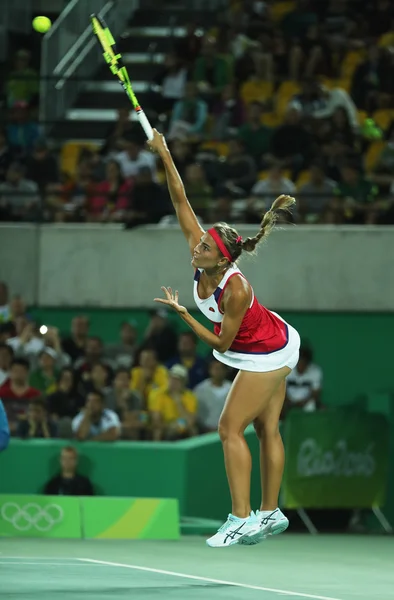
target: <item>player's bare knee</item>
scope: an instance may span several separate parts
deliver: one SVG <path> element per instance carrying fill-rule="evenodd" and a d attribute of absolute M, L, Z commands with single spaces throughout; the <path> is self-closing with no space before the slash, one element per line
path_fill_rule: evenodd
<path fill-rule="evenodd" d="M 261 420 L 259 419 L 255 419 L 253 422 L 253 424 L 257 437 L 261 440 L 263 437 L 263 424 Z"/>

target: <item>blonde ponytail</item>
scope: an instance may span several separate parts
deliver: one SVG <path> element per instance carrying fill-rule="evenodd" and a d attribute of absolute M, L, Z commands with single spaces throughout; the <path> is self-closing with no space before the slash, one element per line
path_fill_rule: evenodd
<path fill-rule="evenodd" d="M 286 195 L 280 195 L 273 203 L 270 209 L 265 214 L 262 220 L 260 230 L 254 237 L 245 239 L 242 244 L 242 251 L 251 252 L 255 251 L 257 245 L 262 239 L 267 237 L 274 227 L 278 218 L 278 211 L 290 211 L 291 206 L 295 205 L 295 200 L 293 197 Z"/>

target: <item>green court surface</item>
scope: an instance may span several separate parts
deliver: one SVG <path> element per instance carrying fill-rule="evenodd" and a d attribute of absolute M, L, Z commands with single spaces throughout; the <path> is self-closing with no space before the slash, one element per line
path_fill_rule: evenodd
<path fill-rule="evenodd" d="M 92 540 L 88 541 L 0 539 L 0 600 L 115 600 L 119 599 L 166 600 L 172 599 L 189 600 L 274 600 L 285 597 L 325 600 L 392 600 L 394 596 L 394 537 L 354 536 L 305 536 L 288 534 L 269 539 L 257 546 L 235 546 L 225 549 L 209 549 L 202 538 L 188 537 L 172 542 Z"/>

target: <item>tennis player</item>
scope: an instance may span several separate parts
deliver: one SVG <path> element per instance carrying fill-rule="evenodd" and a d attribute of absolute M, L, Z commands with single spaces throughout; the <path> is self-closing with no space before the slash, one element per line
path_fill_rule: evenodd
<path fill-rule="evenodd" d="M 284 465 L 284 449 L 278 426 L 285 395 L 285 379 L 298 362 L 300 339 L 297 331 L 276 314 L 259 304 L 249 283 L 238 268 L 237 263 L 243 252 L 253 252 L 260 241 L 266 237 L 275 224 L 278 209 L 287 209 L 295 202 L 294 198 L 284 195 L 278 197 L 263 218 L 260 229 L 254 237 L 243 240 L 236 230 L 225 223 L 217 223 L 205 232 L 200 225 L 187 199 L 182 181 L 177 171 L 163 136 L 154 129 L 154 137 L 150 144 L 151 149 L 159 154 L 165 167 L 168 187 L 178 220 L 188 243 L 192 257 L 191 263 L 195 270 L 194 281 L 194 299 L 199 309 L 214 325 L 213 333 L 190 315 L 186 308 L 179 303 L 178 292 L 168 287 L 161 287 L 166 297 L 154 299 L 173 308 L 203 342 L 210 346 L 216 359 L 238 371 L 226 401 L 219 423 L 219 433 L 223 445 L 225 464 L 232 502 L 232 510 L 226 521 L 214 536 L 206 541 L 210 547 L 226 547 L 237 543 L 255 544 L 271 534 L 279 534 L 288 527 L 288 520 L 278 508 L 278 499 Z M 260 439 L 261 455 L 261 472 L 263 499 L 259 511 L 251 512 L 250 499 L 251 456 L 244 435 L 244 429 L 253 422 Z"/>
<path fill-rule="evenodd" d="M 7 418 L 3 404 L 0 399 L 0 451 L 5 450 L 9 443 L 10 436 L 10 432 Z"/>

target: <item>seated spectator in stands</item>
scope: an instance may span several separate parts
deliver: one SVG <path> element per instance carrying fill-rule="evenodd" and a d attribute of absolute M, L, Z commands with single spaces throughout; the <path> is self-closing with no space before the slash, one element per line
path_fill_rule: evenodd
<path fill-rule="evenodd" d="M 207 98 L 214 100 L 218 98 L 224 87 L 230 83 L 232 79 L 232 69 L 229 62 L 218 53 L 215 40 L 211 37 L 204 37 L 202 45 L 201 52 L 194 65 L 193 80 L 197 85 L 200 92 Z"/>
<path fill-rule="evenodd" d="M 132 188 L 131 181 L 124 178 L 121 172 L 119 162 L 112 160 L 107 163 L 106 170 L 106 180 L 96 185 L 95 194 L 88 199 L 87 208 L 87 218 L 89 221 L 110 222 L 117 222 L 125 220 L 126 211 L 129 205 Z"/>
<path fill-rule="evenodd" d="M 32 150 L 32 154 L 27 159 L 26 165 L 27 167 L 27 178 L 35 182 L 37 185 L 41 193 L 44 193 L 48 184 L 58 183 L 59 179 L 59 172 L 56 158 L 49 152 L 48 146 L 45 140 L 41 137 L 35 144 Z"/>
<path fill-rule="evenodd" d="M 47 400 L 49 413 L 52 419 L 56 421 L 66 418 L 74 418 L 84 404 L 84 400 L 77 390 L 75 371 L 68 367 L 64 367 L 58 375 L 56 391 L 48 395 Z"/>
<path fill-rule="evenodd" d="M 167 389 L 160 389 L 152 391 L 149 395 L 148 400 L 148 405 L 152 418 L 152 424 L 153 438 L 156 442 L 162 439 L 173 440 L 190 437 L 197 434 L 196 425 L 197 401 L 196 397 L 191 391 L 186 389 L 186 384 L 188 376 L 187 369 L 181 365 L 174 365 L 170 371 L 169 383 Z"/>
<path fill-rule="evenodd" d="M 39 204 L 38 188 L 36 183 L 25 178 L 25 169 L 20 163 L 12 163 L 9 167 L 6 174 L 6 181 L 0 184 L 0 203 L 4 220 L 21 221 L 33 221 L 38 216 Z"/>
<path fill-rule="evenodd" d="M 244 106 L 242 101 L 237 92 L 237 90 L 234 84 L 230 82 L 223 90 L 219 99 L 213 107 L 213 113 L 214 121 L 211 136 L 216 140 L 226 140 L 235 135 L 236 135 L 238 129 L 242 124 L 244 120 Z"/>
<path fill-rule="evenodd" d="M 103 396 L 105 404 L 107 403 L 107 396 L 111 393 L 110 380 L 110 372 L 108 368 L 105 364 L 101 363 L 96 363 L 91 367 L 90 377 L 88 381 L 84 382 L 83 387 L 83 394 L 85 398 L 91 392 L 98 391 Z M 82 386 L 81 389 L 82 392 Z"/>
<path fill-rule="evenodd" d="M 285 412 L 292 408 L 300 408 L 307 412 L 312 412 L 321 407 L 322 371 L 320 367 L 313 363 L 313 353 L 309 347 L 301 346 L 299 360 L 296 366 L 287 378 L 287 388 L 284 408 Z"/>
<path fill-rule="evenodd" d="M 111 158 L 122 150 L 122 140 L 131 134 L 135 125 L 131 119 L 131 115 L 130 104 L 126 107 L 122 107 L 117 110 L 118 116 L 116 123 L 111 128 L 107 136 L 104 144 L 100 152 L 104 156 L 109 155 Z"/>
<path fill-rule="evenodd" d="M 141 173 L 142 169 L 147 168 L 151 171 L 153 178 L 157 180 L 156 158 L 151 152 L 144 150 L 142 145 L 136 135 L 130 135 L 126 138 L 122 139 L 122 146 L 125 149 L 114 157 L 120 166 L 121 171 L 124 178 L 127 179 L 134 177 Z"/>
<path fill-rule="evenodd" d="M 86 343 L 89 333 L 89 325 L 90 327 L 89 319 L 85 316 L 77 316 L 72 319 L 71 326 L 71 336 L 62 340 L 62 345 L 64 350 L 70 357 L 73 363 L 78 359 L 84 356 Z"/>
<path fill-rule="evenodd" d="M 10 367 L 9 378 L 0 387 L 0 398 L 3 402 L 8 418 L 11 432 L 15 433 L 17 429 L 19 419 L 26 416 L 28 406 L 31 401 L 41 395 L 39 390 L 33 388 L 28 384 L 29 370 L 29 364 L 27 360 L 21 358 L 19 359 L 14 359 Z"/>
<path fill-rule="evenodd" d="M 56 362 L 55 364 L 56 370 L 59 370 L 70 365 L 71 364 L 71 360 L 68 354 L 64 352 L 61 341 L 60 334 L 58 329 L 54 327 L 48 327 L 46 333 L 42 336 L 45 346 L 53 351 Z M 33 361 L 33 366 L 35 366 L 34 363 Z"/>
<path fill-rule="evenodd" d="M 169 52 L 165 57 L 164 63 L 157 74 L 154 78 L 152 84 L 153 93 L 152 98 L 152 105 L 157 114 L 167 113 L 172 110 L 175 103 L 183 98 L 185 94 L 185 89 L 187 78 L 187 70 L 184 65 L 184 59 L 178 56 L 173 52 Z"/>
<path fill-rule="evenodd" d="M 131 376 L 130 389 L 138 394 L 142 399 L 142 409 L 146 411 L 146 405 L 150 392 L 155 389 L 165 389 L 168 384 L 168 371 L 163 365 L 159 364 L 156 351 L 154 349 L 146 348 L 140 352 L 139 361 L 139 366 L 133 367 L 131 371 Z"/>
<path fill-rule="evenodd" d="M 130 389 L 131 380 L 130 371 L 125 368 L 120 368 L 116 372 L 112 389 L 106 398 L 106 407 L 116 412 L 121 422 L 122 434 L 122 439 L 140 439 L 142 431 L 145 431 L 149 423 L 147 411 L 142 410 L 143 403 L 140 394 Z"/>
<path fill-rule="evenodd" d="M 170 360 L 166 365 L 169 369 L 176 364 L 180 364 L 187 369 L 188 377 L 188 387 L 193 390 L 197 384 L 198 384 L 206 378 L 208 373 L 207 368 L 207 363 L 205 359 L 197 353 L 197 343 L 198 339 L 192 331 L 185 331 L 180 334 L 178 340 L 178 354 Z"/>
<path fill-rule="evenodd" d="M 243 142 L 246 152 L 254 158 L 257 166 L 260 165 L 262 157 L 270 151 L 270 144 L 273 130 L 261 124 L 262 112 L 262 108 L 260 102 L 253 102 L 249 104 L 247 114 L 246 121 L 240 128 L 238 134 L 239 139 Z"/>
<path fill-rule="evenodd" d="M 56 353 L 52 348 L 46 347 L 39 353 L 39 363 L 38 368 L 30 373 L 29 382 L 31 386 L 39 390 L 43 394 L 50 394 L 55 391 L 58 374 L 56 370 Z"/>
<path fill-rule="evenodd" d="M 7 344 L 8 340 L 15 336 L 16 332 L 15 326 L 13 322 L 10 321 L 3 323 L 0 320 L 0 343 L 3 344 Z"/>
<path fill-rule="evenodd" d="M 107 344 L 105 347 L 105 355 L 112 363 L 117 368 L 122 368 L 131 369 L 137 350 L 137 331 L 135 322 L 129 321 L 123 321 L 120 326 L 120 337 L 118 342 L 111 344 Z"/>
<path fill-rule="evenodd" d="M 47 200 L 48 207 L 54 212 L 54 217 L 57 222 L 77 222 L 84 219 L 86 208 L 88 204 L 88 199 L 94 194 L 95 188 L 95 184 L 93 179 L 92 164 L 89 159 L 83 159 L 77 164 L 75 178 L 68 178 L 64 181 L 58 184 L 49 184 L 47 189 L 48 193 Z"/>
<path fill-rule="evenodd" d="M 10 431 L 8 421 L 2 401 L 0 399 L 0 452 L 3 451 L 8 447 L 10 438 Z"/>
<path fill-rule="evenodd" d="M 359 163 L 361 169 L 361 156 L 356 154 L 350 147 L 346 145 L 346 140 L 342 135 L 337 134 L 322 146 L 321 150 L 322 152 L 319 158 L 323 162 L 326 175 L 333 180 L 338 181 L 341 179 L 341 171 L 344 164 L 350 161 Z"/>
<path fill-rule="evenodd" d="M 14 358 L 14 353 L 11 347 L 5 343 L 0 343 L 0 386 L 2 386 L 5 381 L 9 378 L 11 365 Z"/>
<path fill-rule="evenodd" d="M 45 344 L 37 328 L 37 324 L 28 320 L 26 317 L 22 316 L 15 319 L 16 336 L 7 340 L 7 344 L 11 346 L 16 356 L 25 358 L 33 362 L 43 350 L 45 346 Z"/>
<path fill-rule="evenodd" d="M 321 163 L 315 163 L 311 165 L 309 172 L 309 181 L 304 184 L 299 188 L 297 196 L 299 203 L 298 211 L 302 222 L 322 222 L 325 213 L 328 205 L 332 198 L 336 184 L 333 180 L 326 177 Z"/>
<path fill-rule="evenodd" d="M 301 87 L 301 93 L 294 96 L 289 103 L 290 107 L 299 110 L 304 118 L 319 120 L 331 118 L 338 107 L 343 107 L 348 116 L 348 119 L 353 130 L 357 131 L 359 126 L 358 121 L 358 116 L 356 107 L 348 93 L 344 90 L 340 88 L 326 89 L 318 80 L 311 78 L 305 78 Z"/>
<path fill-rule="evenodd" d="M 60 457 L 60 463 L 61 469 L 59 473 L 48 481 L 44 488 L 44 495 L 73 496 L 94 496 L 94 490 L 91 482 L 88 477 L 78 474 L 77 470 L 78 464 L 78 452 L 73 446 L 67 446 L 62 449 Z"/>
<path fill-rule="evenodd" d="M 10 310 L 9 301 L 9 292 L 7 284 L 3 281 L 0 281 L 0 323 L 7 322 L 12 318 Z"/>
<path fill-rule="evenodd" d="M 7 136 L 11 149 L 17 154 L 20 159 L 24 159 L 29 153 L 31 153 L 41 134 L 38 124 L 31 119 L 29 106 L 26 102 L 18 101 L 13 106 L 10 115 L 10 121 L 6 128 Z"/>
<path fill-rule="evenodd" d="M 33 439 L 42 438 L 47 439 L 57 437 L 57 428 L 56 423 L 51 420 L 48 415 L 47 407 L 45 398 L 41 397 L 32 400 L 28 405 L 26 417 L 20 420 L 18 426 L 17 436 L 23 439 Z"/>
<path fill-rule="evenodd" d="M 217 191 L 218 197 L 229 194 L 231 198 L 241 198 L 248 194 L 256 179 L 257 174 L 255 164 L 252 157 L 247 153 L 244 142 L 240 139 L 235 138 L 229 141 L 228 148 L 228 154 L 226 158 L 221 164 L 220 175 L 222 180 Z"/>
<path fill-rule="evenodd" d="M 91 372 L 94 366 L 100 363 L 110 366 L 109 361 L 104 358 L 104 346 L 101 338 L 97 336 L 92 336 L 87 338 L 86 342 L 84 355 L 75 362 L 74 367 L 82 381 L 85 382 L 89 381 L 91 376 Z"/>
<path fill-rule="evenodd" d="M 208 108 L 206 102 L 199 97 L 196 85 L 192 82 L 186 83 L 184 98 L 180 100 L 174 105 L 168 134 L 167 136 L 169 140 L 182 139 L 198 140 L 202 137 L 206 124 L 208 113 Z"/>
<path fill-rule="evenodd" d="M 6 178 L 6 174 L 9 167 L 13 161 L 13 156 L 8 143 L 6 132 L 4 128 L 0 128 L 0 182 L 4 182 Z"/>
<path fill-rule="evenodd" d="M 184 184 L 187 197 L 195 213 L 201 217 L 206 218 L 212 203 L 213 197 L 213 191 L 207 180 L 205 173 L 200 164 L 196 163 L 189 165 L 186 169 L 184 177 Z"/>
<path fill-rule="evenodd" d="M 329 58 L 329 47 L 325 40 L 324 33 L 319 27 L 317 23 L 313 23 L 307 28 L 303 37 L 299 38 L 297 37 L 295 42 L 289 50 L 289 69 L 290 79 L 297 81 L 303 74 L 307 77 L 311 77 L 317 73 L 319 68 L 324 66 L 325 59 Z"/>
<path fill-rule="evenodd" d="M 376 185 L 364 177 L 356 165 L 350 163 L 344 165 L 341 171 L 341 179 L 334 191 L 334 196 L 330 204 L 327 209 L 327 222 L 339 224 L 345 223 L 352 224 L 376 224 L 379 216 L 379 212 L 381 208 L 378 199 L 378 195 L 379 191 Z"/>
<path fill-rule="evenodd" d="M 381 107 L 381 95 L 386 91 L 390 91 L 390 87 L 388 87 L 386 82 L 390 80 L 393 75 L 389 56 L 384 49 L 380 48 L 373 44 L 369 47 L 367 59 L 356 68 L 353 74 L 351 89 L 351 95 L 358 108 L 372 113 L 376 109 Z"/>
<path fill-rule="evenodd" d="M 283 170 L 279 162 L 274 162 L 272 165 L 266 178 L 256 182 L 251 191 L 251 198 L 263 198 L 266 206 L 266 210 L 268 210 L 271 200 L 273 196 L 277 197 L 281 194 L 286 194 L 292 196 L 295 194 L 296 188 L 293 182 L 283 175 Z"/>
<path fill-rule="evenodd" d="M 201 46 L 201 36 L 195 23 L 191 22 L 186 25 L 186 36 L 179 38 L 175 38 L 174 44 L 175 51 L 180 60 L 184 61 L 186 65 L 192 65 L 200 52 Z"/>
<path fill-rule="evenodd" d="M 311 136 L 302 124 L 301 119 L 301 112 L 295 108 L 288 107 L 285 115 L 283 124 L 276 129 L 273 134 L 270 145 L 270 152 L 276 161 L 281 161 L 283 165 L 291 169 L 296 174 L 307 165 L 312 153 L 312 141 Z"/>
<path fill-rule="evenodd" d="M 5 87 L 7 98 L 7 104 L 10 108 L 17 102 L 31 103 L 38 94 L 39 88 L 39 80 L 38 73 L 30 66 L 31 58 L 31 52 L 20 48 L 15 57 L 14 68 L 8 76 Z"/>
<path fill-rule="evenodd" d="M 372 170 L 372 174 L 370 176 L 371 181 L 372 181 L 379 186 L 380 193 L 385 196 L 390 194 L 390 189 L 394 180 L 394 123 L 392 123 L 387 133 L 387 144 L 384 145 Z"/>
<path fill-rule="evenodd" d="M 171 323 L 168 318 L 168 314 L 167 310 L 162 308 L 151 313 L 151 319 L 145 332 L 142 347 L 147 347 L 152 348 L 156 351 L 158 361 L 164 363 L 165 363 L 177 354 L 177 335 Z"/>
<path fill-rule="evenodd" d="M 93 391 L 88 395 L 85 406 L 79 414 L 72 420 L 72 428 L 75 438 L 81 441 L 87 440 L 96 441 L 115 441 L 120 438 L 121 432 L 121 424 L 118 415 L 113 411 L 105 408 L 104 397 L 99 391 Z"/>
<path fill-rule="evenodd" d="M 170 148 L 174 161 L 176 167 L 182 179 L 183 179 L 185 175 L 186 169 L 190 164 L 194 164 L 195 159 L 192 151 L 190 146 L 186 140 L 175 139 L 169 144 Z"/>
<path fill-rule="evenodd" d="M 216 360 L 212 360 L 209 365 L 209 377 L 198 384 L 193 390 L 198 402 L 198 413 L 197 420 L 200 432 L 204 433 L 217 430 L 219 419 L 221 414 L 228 394 L 231 387 L 231 381 L 225 378 L 228 376 L 228 369 L 224 364 Z"/>
<path fill-rule="evenodd" d="M 153 179 L 152 172 L 148 167 L 143 167 L 133 180 L 135 181 L 129 204 L 124 217 L 127 229 L 142 225 L 158 223 L 162 217 L 172 212 L 172 207 L 169 205 L 167 192 L 157 183 Z"/>

